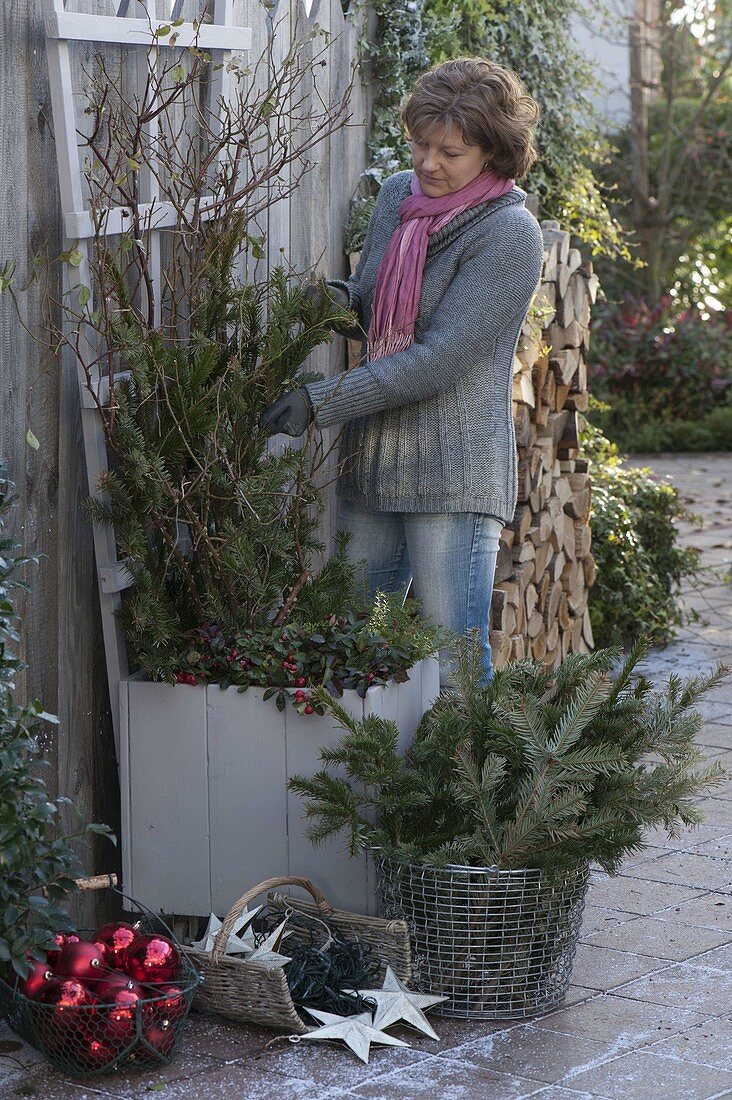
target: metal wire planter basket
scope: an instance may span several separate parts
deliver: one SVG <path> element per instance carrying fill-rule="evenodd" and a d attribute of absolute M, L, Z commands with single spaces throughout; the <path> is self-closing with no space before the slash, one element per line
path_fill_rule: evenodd
<path fill-rule="evenodd" d="M 481 1019 L 514 1019 L 546 1012 L 562 1003 L 569 985 L 589 879 L 589 867 L 585 865 L 552 877 L 537 869 L 506 870 L 452 865 L 436 868 L 399 862 L 374 852 L 384 913 L 388 918 L 405 918 L 410 930 L 415 985 L 422 990 L 450 998 L 435 1010 L 446 1016 Z"/>
<path fill-rule="evenodd" d="M 178 977 L 165 984 L 142 984 L 147 995 L 128 1008 L 102 1002 L 65 1008 L 61 1012 L 56 1006 L 28 998 L 19 991 L 17 977 L 11 983 L 0 977 L 0 1016 L 16 1034 L 42 1053 L 55 1066 L 73 1078 L 85 1078 L 126 1068 L 150 1069 L 170 1063 L 180 1047 L 186 1021 L 200 977 L 190 960 L 182 956 Z M 175 942 L 175 937 L 164 921 L 136 902 L 138 909 L 135 914 L 141 931 L 164 935 Z M 113 885 L 117 876 L 98 876 L 94 879 L 78 881 L 82 889 L 108 888 L 121 897 L 131 900 Z M 92 932 L 79 930 L 80 939 L 91 939 Z"/>

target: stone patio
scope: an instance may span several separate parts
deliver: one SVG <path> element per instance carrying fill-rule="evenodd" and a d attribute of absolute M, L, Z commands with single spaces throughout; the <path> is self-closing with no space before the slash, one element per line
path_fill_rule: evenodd
<path fill-rule="evenodd" d="M 705 823 L 671 841 L 661 832 L 649 837 L 649 848 L 628 862 L 616 878 L 594 871 L 569 995 L 563 1008 L 531 1021 L 498 1025 L 433 1018 L 440 1042 L 394 1030 L 411 1045 L 409 1050 L 373 1049 L 368 1067 L 344 1049 L 298 1044 L 258 1028 L 239 1028 L 209 1016 L 193 1015 L 186 1029 L 186 1049 L 171 1065 L 153 1073 L 120 1074 L 76 1084 L 50 1068 L 7 1029 L 0 1029 L 0 1097 L 35 1096 L 44 1100 L 79 1100 L 83 1097 L 242 1098 L 249 1100 L 330 1100 L 337 1097 L 410 1100 L 416 1098 L 516 1100 L 528 1096 L 550 1100 L 704 1100 L 732 1096 L 732 680 L 716 690 L 703 707 L 707 722 L 700 739 L 708 756 L 718 758 L 730 771 L 730 778 L 702 801 Z M 648 461 L 660 477 L 670 477 L 692 509 L 705 517 L 702 526 L 682 525 L 683 542 L 703 549 L 704 584 L 685 593 L 686 606 L 697 609 L 707 622 L 686 627 L 674 644 L 653 653 L 648 671 L 660 681 L 673 671 L 685 674 L 705 670 L 721 659 L 732 665 L 732 455 L 653 456 Z"/>

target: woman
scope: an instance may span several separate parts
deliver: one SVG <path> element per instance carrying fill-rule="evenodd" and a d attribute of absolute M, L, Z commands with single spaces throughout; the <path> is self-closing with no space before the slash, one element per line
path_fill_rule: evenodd
<path fill-rule="evenodd" d="M 514 184 L 536 161 L 531 129 L 538 119 L 538 107 L 513 72 L 489 61 L 460 57 L 421 75 L 401 114 L 411 142 L 414 171 L 400 171 L 383 182 L 368 228 L 358 267 L 348 281 L 330 280 L 326 285 L 337 302 L 353 310 L 367 336 L 361 365 L 345 374 L 287 393 L 266 411 L 261 421 L 272 430 L 300 435 L 313 420 L 320 428 L 342 424 L 339 528 L 350 533 L 349 554 L 355 562 L 366 561 L 369 591 L 406 589 L 411 578 L 426 615 L 461 635 L 477 627 L 482 639 L 486 682 L 492 678 L 488 619 L 501 528 L 513 518 L 517 494 L 516 453 L 512 414 L 512 371 L 515 348 L 542 270 L 543 244 L 539 226 L 524 204 L 527 193 Z M 451 685 L 448 654 L 441 653 L 441 684 Z"/>

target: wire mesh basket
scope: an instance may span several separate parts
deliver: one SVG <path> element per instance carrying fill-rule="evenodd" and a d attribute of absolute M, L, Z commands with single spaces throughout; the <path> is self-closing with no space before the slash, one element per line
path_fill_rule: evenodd
<path fill-rule="evenodd" d="M 9 982 L 0 977 L 0 1015 L 15 1033 L 46 1056 L 51 1063 L 72 1077 L 85 1077 L 126 1067 L 148 1068 L 169 1063 L 179 1048 L 184 1027 L 200 977 L 192 963 L 182 954 L 178 973 L 166 983 L 141 983 L 145 996 L 130 1002 L 105 1003 L 99 995 L 99 983 L 110 978 L 111 974 L 83 981 L 59 976 L 56 980 L 68 984 L 62 1004 L 50 1004 L 29 998 L 20 991 L 18 978 Z M 178 943 L 165 922 L 139 905 L 135 919 L 139 931 L 157 934 Z M 114 876 L 100 876 L 112 890 Z M 91 939 L 91 931 L 78 933 L 80 939 Z"/>
<path fill-rule="evenodd" d="M 407 864 L 391 860 L 376 852 L 375 859 L 384 915 L 407 920 L 412 944 L 414 981 L 417 988 L 450 998 L 435 1010 L 446 1016 L 482 1019 L 513 1019 L 545 1012 L 561 1004 L 569 986 L 590 873 L 587 865 L 550 877 L 537 869 L 507 870 L 450 865 L 440 868 Z"/>

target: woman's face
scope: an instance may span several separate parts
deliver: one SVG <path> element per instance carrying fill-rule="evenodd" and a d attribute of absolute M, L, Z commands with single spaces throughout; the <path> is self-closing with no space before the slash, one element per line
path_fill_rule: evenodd
<path fill-rule="evenodd" d="M 485 168 L 486 154 L 478 145 L 467 145 L 460 130 L 452 126 L 435 124 L 428 130 L 411 136 L 410 142 L 414 168 L 426 196 L 439 197 L 459 190 L 478 176 Z"/>

